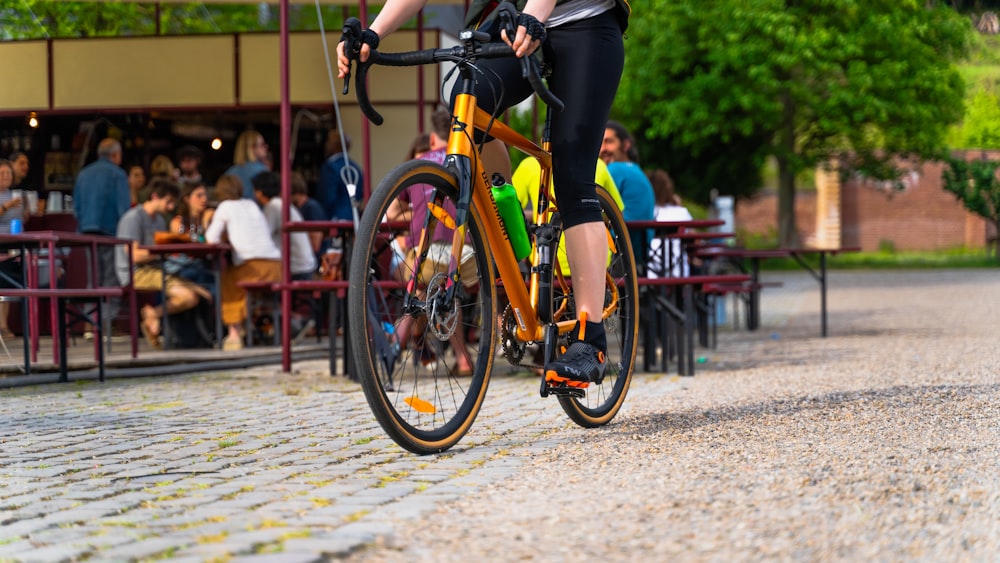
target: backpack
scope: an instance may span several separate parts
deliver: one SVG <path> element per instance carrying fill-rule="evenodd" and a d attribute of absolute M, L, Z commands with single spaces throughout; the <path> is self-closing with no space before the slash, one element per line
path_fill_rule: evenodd
<path fill-rule="evenodd" d="M 169 330 L 170 343 L 169 347 L 173 349 L 187 349 L 210 348 L 214 346 L 214 319 L 215 311 L 212 303 L 206 300 L 199 300 L 198 306 L 176 314 L 166 316 L 166 322 L 170 323 Z"/>

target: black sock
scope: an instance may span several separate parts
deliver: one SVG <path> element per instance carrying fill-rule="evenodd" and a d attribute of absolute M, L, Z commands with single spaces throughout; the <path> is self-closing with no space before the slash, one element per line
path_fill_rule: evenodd
<path fill-rule="evenodd" d="M 587 321 L 586 322 L 584 337 L 583 341 L 600 351 L 605 352 L 607 348 L 606 335 L 603 323 L 598 323 Z"/>

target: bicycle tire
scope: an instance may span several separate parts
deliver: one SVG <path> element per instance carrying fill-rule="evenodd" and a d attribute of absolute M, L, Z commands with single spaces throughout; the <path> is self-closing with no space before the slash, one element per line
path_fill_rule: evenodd
<path fill-rule="evenodd" d="M 635 367 L 638 333 L 638 289 L 635 262 L 626 225 L 620 210 L 607 191 L 599 187 L 597 193 L 602 209 L 603 220 L 608 230 L 609 240 L 614 243 L 607 268 L 609 284 L 614 283 L 618 290 L 617 309 L 604 321 L 608 342 L 608 359 L 604 380 L 600 383 L 592 383 L 586 388 L 584 397 L 559 396 L 559 403 L 570 419 L 582 427 L 591 428 L 602 426 L 611 421 L 620 409 L 626 396 Z M 612 292 L 607 289 L 605 307 L 607 309 Z M 563 299 L 573 300 L 571 295 L 563 295 Z"/>
<path fill-rule="evenodd" d="M 488 385 L 494 359 L 496 302 L 493 265 L 478 214 L 470 212 L 467 227 L 467 244 L 473 248 L 477 291 L 459 291 L 470 297 L 470 304 L 456 299 L 454 336 L 441 341 L 446 332 L 435 333 L 426 309 L 404 314 L 401 309 L 405 292 L 410 291 L 401 280 L 409 280 L 415 268 L 392 245 L 385 226 L 393 223 L 383 221 L 392 204 L 403 192 L 439 194 L 452 202 L 458 197 L 457 181 L 449 170 L 433 162 L 417 160 L 405 163 L 391 172 L 373 192 L 360 223 L 349 270 L 350 288 L 347 310 L 351 318 L 365 321 L 349 333 L 357 373 L 370 408 L 385 432 L 401 447 L 420 455 L 441 452 L 453 446 L 468 432 L 482 405 Z M 428 281 L 422 274 L 410 297 L 420 299 L 440 291 L 442 276 L 434 273 Z M 456 352 L 460 347 L 456 338 L 461 338 L 472 365 L 471 377 L 459 374 Z M 426 365 L 420 357 L 429 353 L 436 356 L 434 363 Z M 390 268 L 398 261 L 403 274 L 394 276 Z"/>

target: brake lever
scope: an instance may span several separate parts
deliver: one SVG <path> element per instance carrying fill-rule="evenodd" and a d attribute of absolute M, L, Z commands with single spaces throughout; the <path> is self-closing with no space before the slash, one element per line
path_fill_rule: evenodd
<path fill-rule="evenodd" d="M 508 42 L 513 43 L 516 36 L 517 28 L 516 24 L 517 18 L 517 12 L 515 7 L 511 2 L 504 1 L 497 6 L 496 11 L 501 23 L 501 28 L 506 34 Z"/>
<path fill-rule="evenodd" d="M 351 76 L 354 58 L 359 57 L 362 44 L 361 39 L 362 29 L 361 22 L 356 18 L 352 17 L 345 20 L 342 30 L 342 36 L 340 41 L 344 43 L 344 47 L 348 60 L 348 69 L 344 77 L 344 84 L 342 94 L 347 95 L 349 91 L 349 83 Z"/>

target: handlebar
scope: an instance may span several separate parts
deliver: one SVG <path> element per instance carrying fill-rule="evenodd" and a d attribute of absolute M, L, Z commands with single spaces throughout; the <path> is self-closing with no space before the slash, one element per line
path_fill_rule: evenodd
<path fill-rule="evenodd" d="M 376 125 L 381 125 L 385 119 L 373 108 L 368 95 L 366 77 L 370 67 L 375 64 L 386 66 L 415 66 L 443 62 L 455 62 L 460 64 L 477 60 L 510 57 L 514 56 L 514 50 L 504 42 L 490 42 L 490 35 L 482 32 L 467 30 L 460 33 L 461 45 L 449 48 L 429 49 L 397 53 L 383 53 L 372 47 L 368 60 L 362 63 L 359 58 L 364 39 L 360 21 L 350 17 L 344 24 L 343 31 L 344 50 L 350 61 L 358 60 L 358 66 L 355 78 L 355 89 L 360 108 L 369 120 Z M 549 106 L 559 111 L 565 108 L 563 102 L 547 88 L 541 77 L 537 61 L 532 57 L 520 57 L 523 77 L 527 79 L 536 94 Z M 513 6 L 505 2 L 499 8 L 501 20 L 508 31 L 508 37 L 513 37 Z M 350 66 L 344 78 L 343 94 L 349 92 Z"/>

